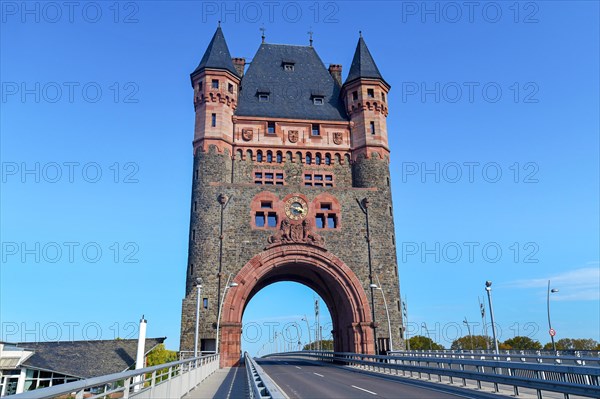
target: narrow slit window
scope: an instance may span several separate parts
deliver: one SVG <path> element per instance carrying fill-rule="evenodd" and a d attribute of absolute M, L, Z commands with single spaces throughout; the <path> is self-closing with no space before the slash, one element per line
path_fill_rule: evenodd
<path fill-rule="evenodd" d="M 372 135 L 373 133 L 373 136 L 376 132 L 375 127 L 375 123 L 376 122 L 372 121 L 370 123 L 370 131 Z"/>
<path fill-rule="evenodd" d="M 268 227 L 277 227 L 277 214 L 275 213 L 269 213 L 268 215 L 268 219 L 267 221 Z"/>
<path fill-rule="evenodd" d="M 315 136 L 320 136 L 320 126 L 317 124 L 313 124 L 312 127 L 312 135 Z"/>
<path fill-rule="evenodd" d="M 325 215 L 323 214 L 317 214 L 316 217 L 315 222 L 316 228 L 321 229 L 325 228 Z"/>
<path fill-rule="evenodd" d="M 211 118 L 211 125 L 212 127 L 216 127 L 217 123 L 217 117 L 216 113 L 212 113 Z"/>
<path fill-rule="evenodd" d="M 203 298 L 203 307 L 204 309 L 208 309 L 208 298 Z"/>
<path fill-rule="evenodd" d="M 328 215 L 327 218 L 327 228 L 331 229 L 335 229 L 337 226 L 337 219 L 335 215 Z"/>

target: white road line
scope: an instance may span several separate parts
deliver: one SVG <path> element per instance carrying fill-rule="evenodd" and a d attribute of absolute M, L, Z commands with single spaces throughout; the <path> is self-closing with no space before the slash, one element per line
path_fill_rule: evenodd
<path fill-rule="evenodd" d="M 315 372 L 312 374 L 318 375 L 316 376 L 325 377 L 323 375 Z"/>
<path fill-rule="evenodd" d="M 351 387 L 355 388 L 373 395 L 377 395 L 377 393 L 373 392 L 363 388 L 357 386 L 351 385 Z"/>
<path fill-rule="evenodd" d="M 300 369 L 302 368 L 298 366 L 294 366 L 298 369 Z"/>

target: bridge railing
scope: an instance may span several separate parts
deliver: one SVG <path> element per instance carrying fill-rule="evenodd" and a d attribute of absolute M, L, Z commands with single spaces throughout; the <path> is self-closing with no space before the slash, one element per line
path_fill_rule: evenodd
<path fill-rule="evenodd" d="M 482 360 L 496 360 L 512 362 L 520 362 L 543 363 L 573 365 L 588 365 L 597 367 L 600 366 L 600 356 L 593 356 L 599 352 L 594 351 L 586 351 L 585 353 L 577 351 L 567 352 L 560 352 L 557 354 L 551 354 L 555 352 L 527 351 L 511 351 L 507 353 L 496 354 L 488 351 L 395 351 L 387 353 L 390 356 L 414 358 L 415 357 L 440 358 Z"/>
<path fill-rule="evenodd" d="M 303 351 L 266 355 L 268 356 L 303 358 L 316 361 L 348 366 L 373 372 L 422 378 L 432 380 L 432 376 L 437 376 L 438 382 L 442 382 L 442 377 L 446 377 L 452 385 L 458 380 L 463 386 L 467 386 L 467 381 L 474 381 L 479 390 L 482 386 L 482 382 L 492 383 L 495 392 L 499 392 L 499 385 L 511 386 L 515 396 L 519 395 L 519 388 L 528 388 L 536 391 L 537 397 L 541 399 L 543 392 L 560 392 L 567 398 L 571 395 L 596 398 L 600 397 L 600 367 L 581 365 L 570 365 L 473 359 L 419 356 L 404 357 L 309 351 Z"/>
<path fill-rule="evenodd" d="M 287 397 L 281 392 L 279 388 L 257 363 L 256 363 L 247 352 L 244 355 L 245 364 L 248 382 L 249 394 L 251 399 L 259 399 L 263 398 L 278 399 L 286 399 Z"/>
<path fill-rule="evenodd" d="M 15 399 L 49 399 L 61 397 L 73 397 L 77 399 L 116 398 L 156 399 L 161 398 L 181 398 L 219 368 L 219 355 L 213 355 L 206 356 L 173 362 L 141 369 L 112 374 L 39 389 L 11 396 Z"/>

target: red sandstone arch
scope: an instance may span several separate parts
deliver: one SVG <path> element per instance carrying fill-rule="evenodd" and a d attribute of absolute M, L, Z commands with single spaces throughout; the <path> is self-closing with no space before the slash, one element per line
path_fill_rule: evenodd
<path fill-rule="evenodd" d="M 242 316 L 246 306 L 255 294 L 266 286 L 281 281 L 292 281 L 306 285 L 316 291 L 327 305 L 332 318 L 335 350 L 362 353 L 374 353 L 370 306 L 363 286 L 353 271 L 341 260 L 326 250 L 315 246 L 304 244 L 283 244 L 268 249 L 255 256 L 243 267 L 233 280 L 238 284 L 237 288 L 228 290 L 223 306 L 223 311 L 220 327 L 221 357 L 221 367 L 229 367 L 237 364 L 240 356 L 241 342 Z"/>

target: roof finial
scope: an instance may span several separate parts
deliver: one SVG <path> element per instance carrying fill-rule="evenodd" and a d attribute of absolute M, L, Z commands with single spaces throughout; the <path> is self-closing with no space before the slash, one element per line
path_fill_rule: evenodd
<path fill-rule="evenodd" d="M 313 35 L 314 31 L 313 33 L 312 28 L 311 26 L 310 29 L 307 33 L 309 34 L 309 43 L 312 48 L 313 45 Z"/>
<path fill-rule="evenodd" d="M 218 28 L 222 27 L 221 26 L 221 20 L 219 20 L 218 23 Z"/>
<path fill-rule="evenodd" d="M 260 29 L 260 30 L 262 33 L 261 40 L 262 38 L 262 43 L 265 43 L 265 37 L 266 39 L 265 33 L 266 29 L 264 28 L 264 24 Z"/>
<path fill-rule="evenodd" d="M 359 30 L 359 37 L 362 38 L 362 30 Z"/>

